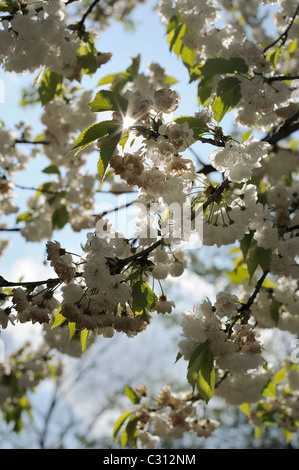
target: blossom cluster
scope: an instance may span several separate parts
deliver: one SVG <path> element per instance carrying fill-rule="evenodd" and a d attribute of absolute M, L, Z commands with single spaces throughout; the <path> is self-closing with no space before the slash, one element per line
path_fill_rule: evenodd
<path fill-rule="evenodd" d="M 193 400 L 189 393 L 181 392 L 174 392 L 169 385 L 164 385 L 159 392 L 154 407 L 145 404 L 136 410 L 135 414 L 137 422 L 137 428 L 136 426 L 138 444 L 145 449 L 152 449 L 159 445 L 161 439 L 182 439 L 185 433 L 193 433 L 198 437 L 203 438 L 207 438 L 220 426 L 220 422 L 215 419 L 200 417 L 197 400 Z M 140 384 L 133 390 L 139 400 L 147 396 L 147 388 L 145 384 Z"/>
<path fill-rule="evenodd" d="M 193 311 L 185 311 L 182 323 L 182 339 L 178 344 L 180 352 L 185 359 L 189 360 L 196 347 L 200 344 L 209 341 L 209 346 L 214 356 L 217 366 L 223 370 L 228 370 L 235 373 L 245 373 L 252 369 L 256 369 L 263 365 L 263 360 L 261 356 L 263 347 L 258 334 L 250 324 L 243 325 L 236 322 L 229 321 L 238 315 L 238 308 L 240 308 L 237 296 L 220 291 L 217 296 L 214 306 L 208 301 L 204 301 L 199 307 L 195 307 Z"/>

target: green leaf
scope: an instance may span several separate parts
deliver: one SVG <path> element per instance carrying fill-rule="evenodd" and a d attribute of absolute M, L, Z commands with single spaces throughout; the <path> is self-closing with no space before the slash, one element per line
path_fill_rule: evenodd
<path fill-rule="evenodd" d="M 136 449 L 137 447 L 137 439 L 138 435 L 137 430 L 138 418 L 136 417 L 132 417 L 129 421 L 126 427 L 127 437 L 128 435 L 128 440 L 130 443 L 133 449 Z"/>
<path fill-rule="evenodd" d="M 276 68 L 277 63 L 279 55 L 282 49 L 280 47 L 270 52 L 266 55 L 266 59 L 270 62 L 274 69 Z"/>
<path fill-rule="evenodd" d="M 252 230 L 250 230 L 248 234 L 245 234 L 243 238 L 240 242 L 240 247 L 243 254 L 244 259 L 246 259 L 250 245 L 252 241 L 254 235 L 254 231 Z"/>
<path fill-rule="evenodd" d="M 52 224 L 54 229 L 62 229 L 68 221 L 69 219 L 69 215 L 67 209 L 65 205 L 62 205 L 54 211 L 52 215 Z"/>
<path fill-rule="evenodd" d="M 249 138 L 253 131 L 253 129 L 250 129 L 244 133 L 242 137 L 241 142 L 245 142 Z"/>
<path fill-rule="evenodd" d="M 137 429 L 138 419 L 135 415 L 131 417 L 124 430 L 121 437 L 121 443 L 122 447 L 125 447 L 128 442 L 130 443 L 133 449 L 137 449 Z"/>
<path fill-rule="evenodd" d="M 249 276 L 247 267 L 245 264 L 241 264 L 231 272 L 226 273 L 229 277 L 231 282 L 239 284 L 243 282 L 247 279 L 249 279 Z"/>
<path fill-rule="evenodd" d="M 22 222 L 26 222 L 31 220 L 32 216 L 32 213 L 30 212 L 25 212 L 27 213 L 20 214 L 16 219 L 16 223 Z"/>
<path fill-rule="evenodd" d="M 181 116 L 175 119 L 174 118 L 174 122 L 181 124 L 187 122 L 189 126 L 193 131 L 193 136 L 196 140 L 197 139 L 206 132 L 208 131 L 208 127 L 206 123 L 202 120 L 198 118 L 190 116 Z"/>
<path fill-rule="evenodd" d="M 283 367 L 276 372 L 273 378 L 273 380 L 275 383 L 279 383 L 286 379 L 288 370 L 287 366 Z"/>
<path fill-rule="evenodd" d="M 146 309 L 150 311 L 154 308 L 157 302 L 157 297 L 148 285 L 148 284 L 141 280 L 133 282 L 132 289 L 132 307 L 135 314 L 140 314 Z"/>
<path fill-rule="evenodd" d="M 105 173 L 111 158 L 117 146 L 120 141 L 122 136 L 122 132 L 116 133 L 118 134 L 113 133 L 105 138 L 102 142 L 101 144 L 100 153 L 100 157 L 98 163 L 98 169 L 99 173 L 103 178 L 105 175 Z"/>
<path fill-rule="evenodd" d="M 171 51 L 173 50 L 178 57 L 181 54 L 184 44 L 182 40 L 182 37 L 186 34 L 187 30 L 187 28 L 185 24 L 181 22 L 181 16 L 175 16 L 170 19 L 170 20 L 168 24 L 167 31 L 167 41 L 169 45 L 169 50 Z"/>
<path fill-rule="evenodd" d="M 93 101 L 89 103 L 90 110 L 93 112 L 98 112 L 115 111 L 119 112 L 124 115 L 126 114 L 128 103 L 128 101 L 118 93 L 107 90 L 100 90 L 96 95 Z"/>
<path fill-rule="evenodd" d="M 182 18 L 182 14 L 180 12 L 177 16 L 175 15 L 171 17 L 168 23 L 167 28 L 167 33 L 169 33 L 178 26 Z"/>
<path fill-rule="evenodd" d="M 113 84 L 113 85 L 112 89 L 118 82 L 125 81 L 126 84 L 131 78 L 130 74 L 126 72 L 119 72 L 121 73 L 109 74 L 104 77 L 98 82 L 98 86 L 109 84 Z"/>
<path fill-rule="evenodd" d="M 50 174 L 56 174 L 60 175 L 60 172 L 59 168 L 55 165 L 51 164 L 51 165 L 47 167 L 42 170 L 43 173 Z"/>
<path fill-rule="evenodd" d="M 276 325 L 277 325 L 279 320 L 279 316 L 280 302 L 279 303 L 276 299 L 272 299 L 272 301 L 270 307 L 270 316 L 273 320 L 275 324 Z"/>
<path fill-rule="evenodd" d="M 122 122 L 117 120 L 106 120 L 99 123 L 94 124 L 85 129 L 77 138 L 71 150 L 79 149 L 77 153 L 93 142 L 106 135 L 111 134 L 118 131 L 122 128 Z"/>
<path fill-rule="evenodd" d="M 220 97 L 218 96 L 217 96 L 213 104 L 212 109 L 214 112 L 214 116 L 215 120 L 219 123 L 221 121 L 225 114 L 224 107 L 224 105 Z"/>
<path fill-rule="evenodd" d="M 92 44 L 88 43 L 82 43 L 77 51 L 77 57 L 78 63 L 82 68 L 82 72 L 86 74 L 90 75 L 94 74 L 97 70 L 98 69 L 97 62 L 97 52 L 95 48 Z"/>
<path fill-rule="evenodd" d="M 61 307 L 63 306 L 60 306 L 57 310 L 56 312 L 54 321 L 51 327 L 51 329 L 55 328 L 63 324 L 66 319 L 61 313 Z"/>
<path fill-rule="evenodd" d="M 76 323 L 74 322 L 68 322 L 69 332 L 69 340 L 70 342 L 77 330 L 76 329 Z"/>
<path fill-rule="evenodd" d="M 201 68 L 201 73 L 205 76 L 209 76 L 220 75 L 228 73 L 232 74 L 237 73 L 248 73 L 248 67 L 244 59 L 240 58 L 233 58 L 229 59 L 221 58 L 209 58 Z"/>
<path fill-rule="evenodd" d="M 80 340 L 81 344 L 82 352 L 84 352 L 87 346 L 88 338 L 89 338 L 90 330 L 86 329 L 81 330 L 80 335 Z"/>
<path fill-rule="evenodd" d="M 290 444 L 289 443 L 292 438 L 294 434 L 294 432 L 290 431 L 287 429 L 282 429 L 282 432 L 285 438 L 286 444 Z"/>
<path fill-rule="evenodd" d="M 268 269 L 271 259 L 271 253 L 272 255 L 271 249 L 264 249 L 263 247 L 259 247 L 255 242 L 250 248 L 248 252 L 248 255 L 247 264 L 250 280 L 250 282 L 258 266 L 260 266 L 264 271 Z"/>
<path fill-rule="evenodd" d="M 206 105 L 211 95 L 213 88 L 212 86 L 213 82 L 213 76 L 208 76 L 206 77 L 202 77 L 199 82 L 198 87 L 197 96 L 198 94 L 198 100 L 199 104 Z M 190 76 L 190 80 L 194 79 L 194 80 L 198 79 L 199 74 L 195 74 L 194 77 Z"/>
<path fill-rule="evenodd" d="M 298 47 L 298 39 L 296 38 L 294 38 L 290 43 L 288 46 L 287 50 L 289 54 L 292 54 L 297 51 Z"/>
<path fill-rule="evenodd" d="M 115 423 L 113 430 L 113 440 L 114 442 L 122 426 L 128 417 L 132 415 L 133 413 L 133 411 L 126 411 Z"/>
<path fill-rule="evenodd" d="M 181 54 L 181 58 L 184 65 L 191 71 L 191 68 L 194 66 L 196 57 L 196 51 L 190 49 L 185 46 L 182 49 Z"/>
<path fill-rule="evenodd" d="M 52 100 L 56 96 L 57 96 L 61 93 L 62 89 L 63 76 L 54 72 L 46 71 L 39 85 L 38 92 L 42 105 L 44 105 Z"/>
<path fill-rule="evenodd" d="M 224 115 L 229 111 L 235 106 L 237 105 L 241 98 L 240 85 L 240 81 L 235 77 L 227 77 L 219 81 L 216 91 L 218 95 L 213 105 L 213 109 L 216 113 L 215 119 L 219 122 L 223 119 Z"/>
<path fill-rule="evenodd" d="M 132 79 L 138 74 L 140 65 L 140 61 L 141 57 L 140 54 L 135 57 L 131 59 L 132 61 L 131 65 L 127 68 L 126 72 L 129 74 Z"/>
<path fill-rule="evenodd" d="M 269 382 L 266 387 L 264 387 L 262 396 L 263 395 L 265 397 L 277 398 L 277 393 L 276 384 L 273 380 Z"/>
<path fill-rule="evenodd" d="M 187 378 L 190 385 L 192 386 L 193 390 L 196 388 L 199 394 L 203 400 L 207 403 L 212 398 L 214 394 L 215 384 L 215 378 L 214 357 L 212 352 L 209 346 L 209 339 L 205 343 L 201 343 L 196 349 L 193 353 L 191 357 L 188 365 L 188 369 Z"/>
<path fill-rule="evenodd" d="M 183 356 L 181 352 L 178 352 L 176 358 L 175 363 L 179 361 Z"/>
<path fill-rule="evenodd" d="M 133 404 L 138 404 L 140 403 L 140 399 L 139 397 L 133 389 L 133 388 L 128 385 L 126 385 L 125 388 L 125 392 L 127 396 Z"/>
<path fill-rule="evenodd" d="M 239 409 L 249 418 L 251 417 L 250 407 L 250 403 L 241 403 L 243 404 L 239 405 Z"/>

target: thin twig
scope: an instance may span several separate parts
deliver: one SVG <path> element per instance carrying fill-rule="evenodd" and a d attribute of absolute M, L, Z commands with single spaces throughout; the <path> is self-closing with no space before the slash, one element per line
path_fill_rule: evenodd
<path fill-rule="evenodd" d="M 60 193 L 62 191 L 54 191 L 41 188 L 29 187 L 16 184 L 15 187 L 19 189 L 26 190 L 32 190 L 37 191 L 43 193 L 52 194 L 56 194 L 56 195 Z"/>
<path fill-rule="evenodd" d="M 81 19 L 77 24 L 78 29 L 81 30 L 82 30 L 85 22 L 88 16 L 92 11 L 94 7 L 98 4 L 100 0 L 94 0 L 86 11 L 83 15 Z"/>
<path fill-rule="evenodd" d="M 294 80 L 299 79 L 299 75 L 295 76 L 288 76 L 283 75 L 279 76 L 275 76 L 267 78 L 267 82 L 269 83 L 275 81 L 292 80 Z"/>
<path fill-rule="evenodd" d="M 262 141 L 264 141 L 270 143 L 271 145 L 275 145 L 278 141 L 283 139 L 287 137 L 297 130 L 299 130 L 299 111 L 297 111 L 291 118 L 287 119 L 283 125 L 275 132 L 263 138 Z"/>
<path fill-rule="evenodd" d="M 263 272 L 263 274 L 259 280 L 258 281 L 252 294 L 244 305 L 243 303 L 239 310 L 239 313 L 249 310 L 253 303 L 256 297 L 259 292 L 266 277 L 269 273 L 268 269 Z"/>
<path fill-rule="evenodd" d="M 263 50 L 264 53 L 272 47 L 281 40 L 282 40 L 281 46 L 282 44 L 283 46 L 287 39 L 288 33 L 294 22 L 296 17 L 299 12 L 299 3 L 298 5 L 295 12 L 294 13 L 291 17 L 291 21 L 290 23 L 284 32 L 275 40 L 268 46 Z"/>
<path fill-rule="evenodd" d="M 43 140 L 35 141 L 31 141 L 24 139 L 16 139 L 15 142 L 15 144 L 23 144 L 40 145 L 38 144 L 45 145 L 49 145 L 52 143 L 49 141 Z"/>

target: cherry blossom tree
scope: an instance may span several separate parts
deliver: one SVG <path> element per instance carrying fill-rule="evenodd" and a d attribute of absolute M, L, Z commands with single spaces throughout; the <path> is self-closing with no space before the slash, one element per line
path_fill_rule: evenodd
<path fill-rule="evenodd" d="M 190 246 L 195 258 L 198 250 L 229 247 L 234 261 L 232 270 L 226 274 L 230 282 L 224 289 L 219 288 L 214 299 L 207 298 L 197 305 L 189 298 L 181 315 L 181 336 L 177 338 L 177 361 L 185 361 L 187 391 L 176 392 L 166 383 L 152 400 L 148 384 L 124 385 L 129 408 L 115 423 L 112 439 L 122 447 L 155 448 L 162 438 L 181 439 L 188 432 L 205 439 L 221 426 L 221 422 L 199 412 L 216 396 L 243 410 L 258 436 L 265 426 L 279 426 L 288 443 L 299 428 L 298 312 L 299 237 L 298 142 L 295 134 L 299 130 L 298 83 L 298 60 L 299 6 L 296 0 L 237 1 L 233 0 L 159 0 L 157 13 L 165 27 L 165 37 L 171 52 L 188 75 L 190 87 L 196 85 L 197 112 L 180 115 L 180 107 L 185 100 L 175 89 L 176 80 L 159 61 L 150 63 L 146 72 L 140 71 L 140 55 L 128 59 L 128 68 L 113 74 L 105 74 L 105 65 L 114 58 L 110 52 L 98 50 L 97 32 L 115 19 L 130 22 L 130 13 L 139 2 L 56 0 L 38 2 L 7 0 L 1 3 L 0 55 L 2 68 L 6 74 L 34 73 L 36 77 L 31 88 L 23 91 L 23 105 L 38 103 L 43 107 L 39 120 L 43 131 L 36 136 L 32 123 L 19 123 L 15 130 L 2 123 L 0 140 L 1 254 L 9 247 L 9 232 L 16 232 L 29 243 L 44 244 L 53 277 L 31 281 L 13 281 L 0 276 L 0 321 L 3 331 L 28 323 L 42 325 L 45 343 L 40 349 L 31 351 L 28 345 L 9 355 L 1 366 L 0 400 L 3 417 L 19 432 L 24 412 L 31 413 L 28 392 L 46 378 L 60 379 L 61 367 L 52 351 L 79 356 L 101 336 L 108 342 L 115 335 L 124 334 L 133 341 L 161 317 L 172 315 L 176 304 L 168 293 L 169 280 L 180 278 L 190 265 Z M 126 234 L 108 219 L 109 210 L 96 214 L 96 194 L 104 191 L 135 196 L 124 207 L 135 208 Z M 26 170 L 28 162 L 42 157 L 48 162 L 42 172 L 48 180 L 37 187 L 30 181 L 34 196 L 28 198 L 26 212 L 21 212 L 15 201 L 16 175 Z M 267 349 L 262 339 L 263 332 L 289 332 L 292 339 L 285 359 L 274 365 L 266 361 Z M 81 252 L 76 254 L 53 237 L 67 227 L 81 236 Z M 96 74 L 102 76 L 94 92 L 84 88 L 84 77 Z M 230 115 L 234 128 L 228 136 L 223 123 Z M 8 226 L 6 220 L 15 216 L 15 226 Z M 207 153 L 207 158 L 199 156 L 198 147 Z"/>

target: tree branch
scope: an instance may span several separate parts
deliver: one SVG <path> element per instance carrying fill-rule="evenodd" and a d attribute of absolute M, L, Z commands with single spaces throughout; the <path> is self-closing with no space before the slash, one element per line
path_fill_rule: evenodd
<path fill-rule="evenodd" d="M 297 111 L 291 118 L 287 119 L 283 125 L 275 132 L 263 138 L 262 141 L 268 142 L 272 145 L 274 145 L 279 141 L 287 137 L 297 130 L 299 130 L 299 111 Z"/>
<path fill-rule="evenodd" d="M 266 270 L 263 273 L 263 275 L 261 277 L 258 281 L 252 294 L 249 298 L 246 303 L 241 306 L 239 310 L 239 313 L 249 310 L 253 303 L 256 297 L 259 292 L 264 281 L 269 272 L 270 271 Z"/>
<path fill-rule="evenodd" d="M 0 277 L 0 287 L 22 287 L 34 289 L 36 287 L 47 284 L 52 284 L 50 285 L 54 287 L 58 284 L 62 281 L 58 278 L 50 278 L 46 280 L 38 281 L 34 281 L 20 282 L 22 281 L 14 282 L 8 281 L 1 276 Z M 81 272 L 80 275 L 81 277 Z"/>
<path fill-rule="evenodd" d="M 291 21 L 290 23 L 284 32 L 275 40 L 268 46 L 263 50 L 264 53 L 272 47 L 278 42 L 281 40 L 282 40 L 281 46 L 282 44 L 283 46 L 287 39 L 288 33 L 294 22 L 296 17 L 299 12 L 299 3 L 294 13 L 291 17 Z"/>
<path fill-rule="evenodd" d="M 276 76 L 270 77 L 266 79 L 268 83 L 275 81 L 292 80 L 294 80 L 299 79 L 299 75 L 295 76 L 286 76 L 282 75 L 280 76 Z"/>
<path fill-rule="evenodd" d="M 88 16 L 92 11 L 94 7 L 98 4 L 100 0 L 94 0 L 86 11 L 83 15 L 81 19 L 77 24 L 78 30 L 82 31 L 85 22 Z"/>
<path fill-rule="evenodd" d="M 50 145 L 51 143 L 52 142 L 43 140 L 37 141 L 30 141 L 23 139 L 16 139 L 15 142 L 15 144 L 25 144 L 40 145 L 38 144 L 45 145 Z"/>

